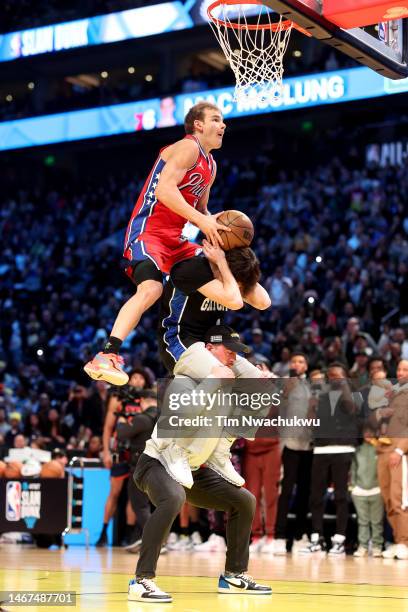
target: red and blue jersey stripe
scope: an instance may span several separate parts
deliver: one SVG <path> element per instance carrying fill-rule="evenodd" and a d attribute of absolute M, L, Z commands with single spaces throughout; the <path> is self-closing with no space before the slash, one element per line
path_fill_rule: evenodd
<path fill-rule="evenodd" d="M 125 239 L 125 257 L 131 260 L 135 259 L 132 252 L 133 245 L 140 239 L 151 237 L 162 239 L 168 244 L 178 245 L 186 219 L 175 213 L 156 198 L 155 191 L 161 174 L 166 162 L 161 158 L 162 149 L 145 183 L 132 213 L 128 226 Z M 216 170 L 216 165 L 211 154 L 206 155 L 200 144 L 199 140 L 193 135 L 187 135 L 186 138 L 194 140 L 198 146 L 197 160 L 192 167 L 188 169 L 178 185 L 181 194 L 188 204 L 195 208 L 211 182 Z"/>

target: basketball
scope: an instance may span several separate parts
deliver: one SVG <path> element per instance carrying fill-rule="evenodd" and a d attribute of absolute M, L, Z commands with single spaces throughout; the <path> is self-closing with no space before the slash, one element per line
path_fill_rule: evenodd
<path fill-rule="evenodd" d="M 224 243 L 223 248 L 225 250 L 230 250 L 237 247 L 249 247 L 252 241 L 254 234 L 254 228 L 252 222 L 248 216 L 240 211 L 236 210 L 226 210 L 218 218 L 218 223 L 222 224 L 230 228 L 230 233 L 219 229 L 219 233 Z"/>
<path fill-rule="evenodd" d="M 4 461 L 0 461 L 0 478 L 4 477 L 4 475 L 6 467 L 6 463 Z"/>
<path fill-rule="evenodd" d="M 56 460 L 51 460 L 50 462 L 43 464 L 40 474 L 41 478 L 64 478 L 64 469 L 62 465 Z"/>
<path fill-rule="evenodd" d="M 21 476 L 22 463 L 17 461 L 12 461 L 7 464 L 5 469 L 4 472 L 4 477 L 9 479 L 20 478 Z"/>

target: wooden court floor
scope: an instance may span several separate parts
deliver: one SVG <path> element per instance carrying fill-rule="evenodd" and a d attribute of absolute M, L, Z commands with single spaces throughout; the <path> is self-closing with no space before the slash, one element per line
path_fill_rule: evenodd
<path fill-rule="evenodd" d="M 261 555 L 251 558 L 249 570 L 257 579 L 272 585 L 273 596 L 218 595 L 216 591 L 218 573 L 223 569 L 224 554 L 172 552 L 160 558 L 158 573 L 160 587 L 173 594 L 174 604 L 141 604 L 127 601 L 127 581 L 133 574 L 137 557 L 119 549 L 103 549 L 71 547 L 67 550 L 52 551 L 19 547 L 15 545 L 1 545 L 0 550 L 0 590 L 77 591 L 77 603 L 75 607 L 3 607 L 2 610 L 86 610 L 143 612 L 163 612 L 167 609 L 176 612 L 247 612 L 269 610 L 276 612 L 372 612 L 389 611 L 408 612 L 408 561 L 396 561 L 377 559 L 356 559 L 349 557 L 344 559 L 291 557 L 280 558 Z"/>

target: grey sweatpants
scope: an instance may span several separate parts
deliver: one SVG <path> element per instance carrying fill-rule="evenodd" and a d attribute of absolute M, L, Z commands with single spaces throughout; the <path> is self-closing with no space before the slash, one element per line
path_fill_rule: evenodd
<path fill-rule="evenodd" d="M 352 499 L 356 509 L 358 522 L 358 537 L 359 545 L 367 549 L 370 538 L 371 536 L 373 547 L 382 549 L 383 544 L 384 510 L 384 506 L 381 494 L 366 496 L 360 496 L 352 494 Z"/>
<path fill-rule="evenodd" d="M 227 547 L 225 571 L 239 573 L 247 570 L 248 564 L 251 528 L 256 506 L 256 499 L 248 490 L 234 486 L 226 481 L 210 468 L 201 468 L 193 472 L 194 484 L 191 489 L 185 489 L 168 475 L 165 469 L 159 461 L 143 453 L 139 460 L 133 477 L 136 484 L 150 499 L 156 508 L 145 525 L 142 538 L 142 545 L 135 573 L 137 577 L 154 578 L 161 547 L 166 540 L 173 522 L 186 501 L 195 506 L 202 508 L 220 510 L 228 513 L 228 518 L 226 534 L 227 538 Z"/>

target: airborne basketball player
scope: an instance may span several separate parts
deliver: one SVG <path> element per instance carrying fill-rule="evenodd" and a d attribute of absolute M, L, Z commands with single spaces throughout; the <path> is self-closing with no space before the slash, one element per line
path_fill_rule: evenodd
<path fill-rule="evenodd" d="M 116 385 L 122 385 L 128 383 L 128 376 L 123 368 L 123 360 L 118 353 L 124 340 L 138 323 L 144 312 L 158 300 L 163 290 L 163 273 L 167 274 L 176 262 L 194 256 L 197 250 L 197 245 L 181 238 L 182 230 L 187 220 L 196 225 L 213 245 L 223 244 L 217 230 L 227 228 L 217 222 L 218 215 L 211 216 L 207 210 L 210 189 L 216 177 L 216 165 L 210 151 L 221 147 L 226 126 L 219 108 L 207 102 L 200 102 L 191 108 L 184 119 L 186 137 L 162 149 L 144 185 L 130 218 L 125 238 L 124 257 L 130 261 L 125 271 L 137 287 L 137 291 L 121 308 L 102 352 L 98 353 L 84 368 L 91 378 L 104 380 Z"/>

